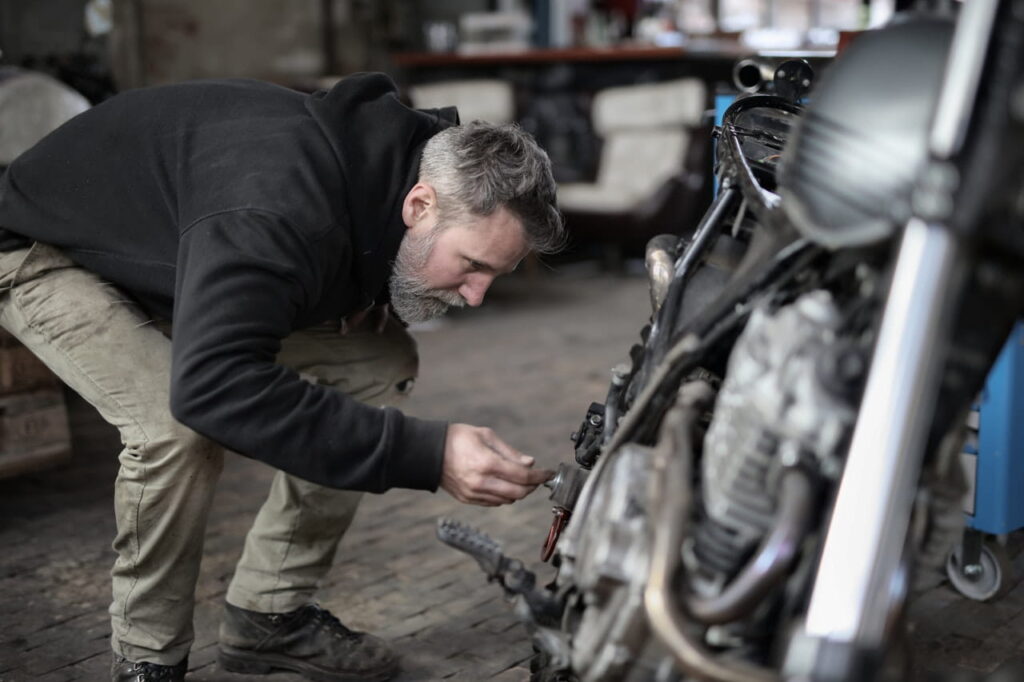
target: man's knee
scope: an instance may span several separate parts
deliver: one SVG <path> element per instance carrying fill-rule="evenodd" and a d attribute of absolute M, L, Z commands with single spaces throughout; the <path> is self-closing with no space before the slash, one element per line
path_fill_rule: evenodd
<path fill-rule="evenodd" d="M 194 477 L 198 474 L 215 481 L 223 467 L 223 447 L 173 419 L 169 413 L 163 418 L 140 426 L 141 438 L 135 442 L 128 442 L 122 457 L 122 464 L 128 467 L 143 465 L 150 474 L 157 472 Z"/>

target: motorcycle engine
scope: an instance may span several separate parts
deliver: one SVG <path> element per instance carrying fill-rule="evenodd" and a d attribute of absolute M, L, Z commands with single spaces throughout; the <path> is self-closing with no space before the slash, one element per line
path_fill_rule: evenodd
<path fill-rule="evenodd" d="M 839 455 L 856 416 L 849 400 L 849 388 L 863 376 L 864 360 L 858 349 L 838 335 L 841 317 L 830 293 L 818 289 L 773 312 L 763 307 L 755 311 L 735 344 L 704 443 L 701 492 L 703 512 L 685 554 L 691 591 L 704 598 L 717 595 L 749 558 L 771 526 L 775 513 L 779 478 L 786 468 L 799 465 L 832 479 L 842 470 Z"/>
<path fill-rule="evenodd" d="M 859 379 L 864 369 L 861 355 L 839 336 L 840 314 L 828 291 L 814 291 L 777 310 L 760 309 L 754 312 L 735 345 L 704 444 L 700 494 L 704 510 L 684 551 L 692 592 L 713 597 L 744 564 L 772 523 L 776 502 L 776 482 L 786 467 L 802 464 L 831 476 L 840 470 L 838 457 L 855 415 L 846 395 L 851 375 Z M 573 622 L 562 623 L 574 636 L 557 658 L 570 665 L 579 680 L 652 679 L 653 670 L 664 664 L 664 654 L 651 650 L 644 607 L 644 591 L 649 569 L 653 528 L 649 497 L 652 452 L 657 448 L 629 442 L 610 455 L 586 505 L 587 523 L 571 525 L 559 546 L 561 560 L 559 582 L 577 587 L 566 610 Z"/>
<path fill-rule="evenodd" d="M 647 633 L 642 601 L 650 558 L 651 521 L 646 502 L 648 494 L 651 448 L 628 443 L 616 453 L 594 491 L 587 523 L 565 537 L 561 546 L 562 561 L 559 578 L 578 587 L 579 617 L 573 638 L 571 657 L 573 669 L 583 681 L 618 679 L 639 658 Z"/>

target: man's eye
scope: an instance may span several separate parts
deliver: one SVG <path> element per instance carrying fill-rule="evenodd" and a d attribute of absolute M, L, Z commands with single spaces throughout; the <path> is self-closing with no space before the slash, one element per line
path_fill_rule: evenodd
<path fill-rule="evenodd" d="M 483 264 L 477 261 L 468 258 L 468 265 L 470 270 L 474 271 L 478 271 L 483 269 Z"/>

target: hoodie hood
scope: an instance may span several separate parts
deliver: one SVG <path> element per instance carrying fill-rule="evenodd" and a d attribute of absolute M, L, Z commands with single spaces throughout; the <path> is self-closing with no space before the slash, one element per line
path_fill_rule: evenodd
<path fill-rule="evenodd" d="M 363 289 L 362 305 L 368 306 L 386 296 L 385 285 L 406 228 L 401 215 L 401 206 L 405 196 L 417 181 L 421 154 L 427 140 L 438 132 L 460 122 L 455 107 L 425 110 L 410 109 L 399 100 L 397 88 L 388 76 L 378 73 L 364 73 L 345 77 L 329 91 L 315 92 L 305 105 L 330 143 L 342 172 L 345 190 L 344 200 L 349 218 L 353 251 L 353 273 Z"/>

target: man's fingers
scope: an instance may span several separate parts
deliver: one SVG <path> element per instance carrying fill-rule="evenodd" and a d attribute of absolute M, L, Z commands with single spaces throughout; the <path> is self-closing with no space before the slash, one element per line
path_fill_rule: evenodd
<path fill-rule="evenodd" d="M 453 495 L 460 502 L 484 506 L 499 506 L 513 503 L 527 496 L 536 489 L 537 484 L 521 485 L 497 478 L 490 477 L 483 480 L 475 487 L 471 489 L 464 489 Z"/>
<path fill-rule="evenodd" d="M 523 498 L 532 492 L 537 487 L 532 485 L 521 485 L 497 478 L 488 478 L 484 483 L 487 493 L 498 497 L 510 503 Z"/>
<path fill-rule="evenodd" d="M 533 466 L 536 459 L 521 452 L 510 446 L 499 438 L 493 436 L 489 438 L 486 438 L 484 442 L 487 447 L 503 457 L 527 467 Z"/>
<path fill-rule="evenodd" d="M 536 486 L 546 481 L 553 476 L 554 472 L 543 469 L 533 469 L 502 458 L 493 458 L 489 473 L 495 477 L 514 483 L 527 486 Z"/>
<path fill-rule="evenodd" d="M 485 507 L 495 507 L 502 506 L 508 503 L 508 502 L 502 499 L 490 496 L 475 496 L 462 501 L 467 503 Z"/>
<path fill-rule="evenodd" d="M 497 478 L 490 477 L 481 481 L 479 485 L 473 492 L 466 495 L 468 501 L 478 504 L 483 504 L 491 506 L 510 504 L 527 496 L 536 489 L 537 485 L 521 485 Z"/>
<path fill-rule="evenodd" d="M 461 502 L 490 507 L 500 506 L 514 501 L 487 491 L 475 490 L 469 491 L 463 494 L 457 499 Z"/>
<path fill-rule="evenodd" d="M 529 470 L 530 485 L 536 486 L 544 483 L 551 479 L 555 476 L 556 472 L 552 470 L 542 469 L 534 470 Z"/>
<path fill-rule="evenodd" d="M 505 444 L 492 430 L 461 424 L 451 424 L 449 428 L 445 446 L 445 455 L 441 486 L 459 501 L 486 506 L 493 506 L 511 503 L 528 495 L 539 485 L 552 477 L 554 472 L 544 469 L 534 469 L 535 459 Z"/>

